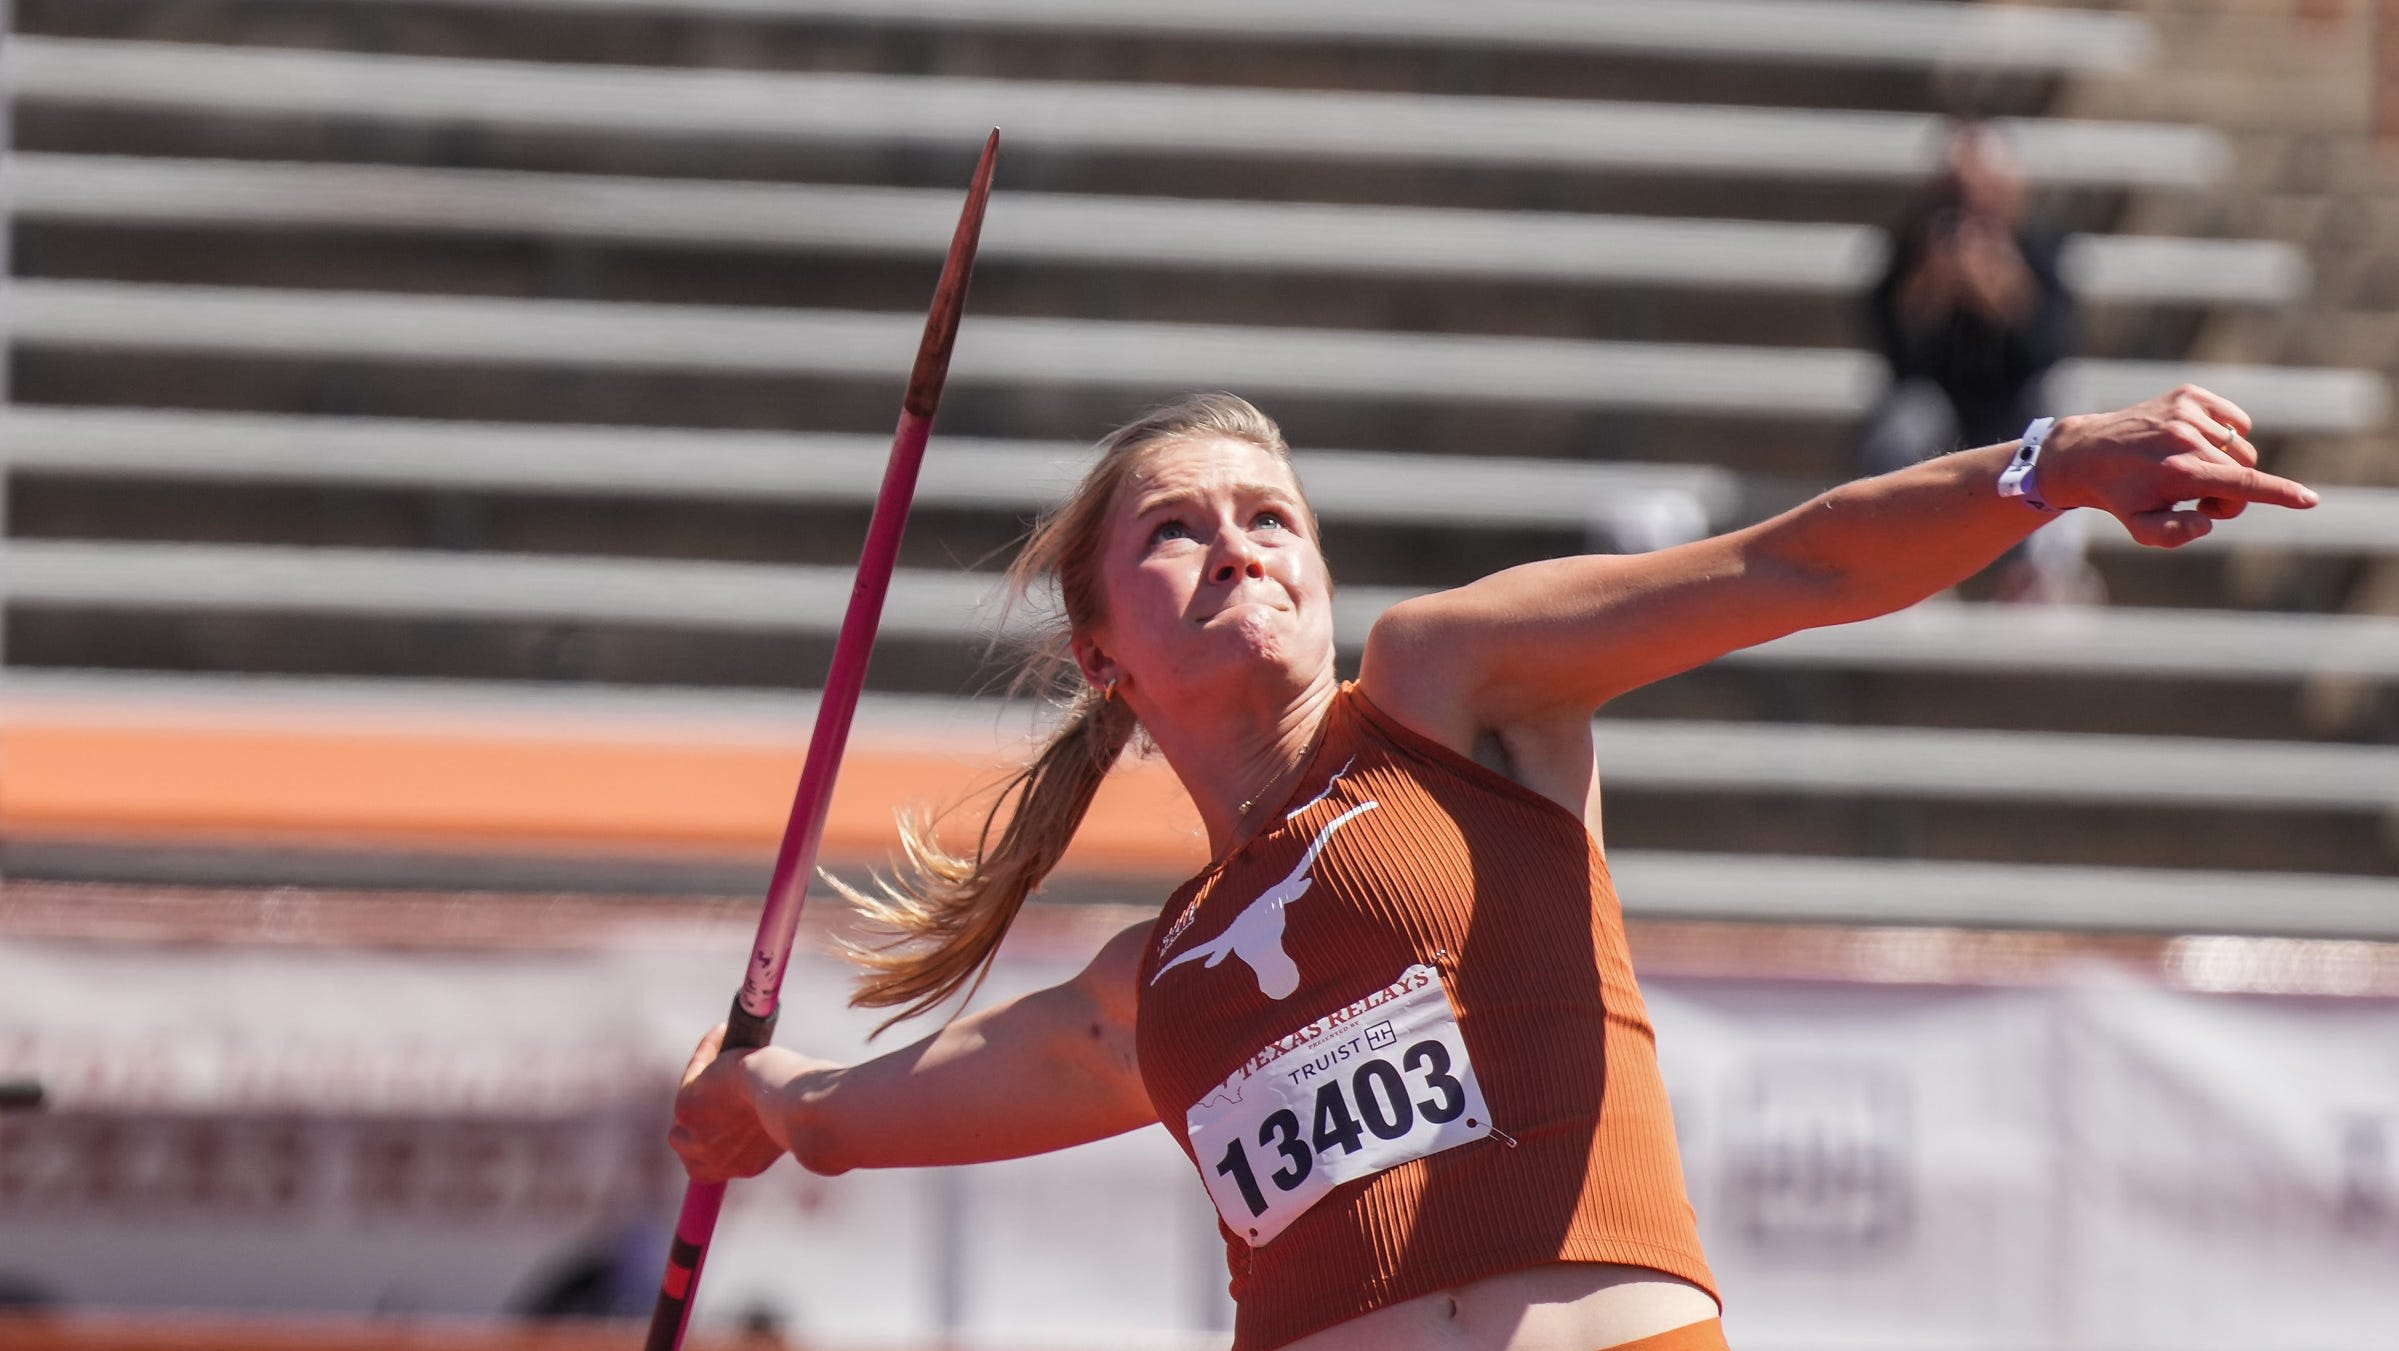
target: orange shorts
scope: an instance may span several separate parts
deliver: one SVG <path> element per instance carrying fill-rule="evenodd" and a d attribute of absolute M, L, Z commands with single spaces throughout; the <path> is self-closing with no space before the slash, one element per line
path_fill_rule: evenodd
<path fill-rule="evenodd" d="M 1612 1347 L 1605 1351 L 1730 1351 L 1719 1318 L 1711 1318 L 1706 1320 Z"/>

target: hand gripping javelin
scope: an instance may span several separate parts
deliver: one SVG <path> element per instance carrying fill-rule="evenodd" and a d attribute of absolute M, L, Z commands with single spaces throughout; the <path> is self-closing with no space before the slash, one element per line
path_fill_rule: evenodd
<path fill-rule="evenodd" d="M 745 976 L 729 1017 L 723 1051 L 756 1048 L 770 1043 L 782 985 L 836 777 L 862 686 L 923 456 L 955 341 L 991 185 L 999 133 L 992 131 L 978 162 L 924 330 L 848 606 L 838 639 Z M 727 1184 L 688 1183 L 644 1351 L 677 1351 Z"/>

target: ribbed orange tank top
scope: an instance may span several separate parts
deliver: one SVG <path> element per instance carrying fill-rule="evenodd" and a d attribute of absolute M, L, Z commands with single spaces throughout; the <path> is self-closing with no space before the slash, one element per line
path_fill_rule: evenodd
<path fill-rule="evenodd" d="M 1380 1140 L 1408 1116 L 1419 1136 L 1443 1113 L 1455 1132 L 1469 1122 L 1441 1051 L 1403 1058 L 1416 1032 L 1393 1037 L 1383 1011 L 1437 995 L 1398 996 L 1438 976 L 1490 1121 L 1475 1138 L 1337 1184 L 1260 1243 L 1225 1227 L 1239 1351 L 1263 1351 L 1389 1304 L 1505 1271 L 1556 1261 L 1624 1263 L 1671 1273 L 1714 1291 L 1686 1191 L 1648 1017 L 1631 969 L 1620 910 L 1600 849 L 1580 820 L 1559 805 L 1402 726 L 1345 685 L 1282 820 L 1177 890 L 1153 930 L 1140 975 L 1137 1037 L 1142 1074 L 1161 1119 L 1233 1209 L 1276 1201 L 1278 1181 L 1311 1171 L 1328 1176 L 1345 1151 L 1406 1150 L 1414 1136 Z M 1197 1156 L 1186 1116 L 1204 1099 L 1226 1113 L 1265 1111 L 1268 1087 L 1341 1099 L 1294 1100 L 1292 1123 L 1211 1136 Z"/>

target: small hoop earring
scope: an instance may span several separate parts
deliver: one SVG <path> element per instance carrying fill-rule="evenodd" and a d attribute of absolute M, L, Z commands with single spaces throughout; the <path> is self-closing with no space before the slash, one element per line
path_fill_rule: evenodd
<path fill-rule="evenodd" d="M 1102 697 L 1104 703 L 1113 701 L 1117 693 L 1117 679 L 1113 678 L 1102 687 Z"/>

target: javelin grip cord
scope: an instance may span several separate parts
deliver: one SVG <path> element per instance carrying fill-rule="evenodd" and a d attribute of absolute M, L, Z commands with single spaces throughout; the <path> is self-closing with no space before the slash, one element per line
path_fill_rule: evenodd
<path fill-rule="evenodd" d="M 729 1019 L 724 1052 L 769 1045 L 779 1009 L 779 996 L 840 763 L 864 678 L 929 434 L 955 341 L 992 180 L 999 135 L 996 128 L 985 141 L 924 330 L 851 596 L 836 646 L 753 948 Z M 688 1184 L 644 1351 L 678 1351 L 726 1189 L 724 1182 Z"/>

